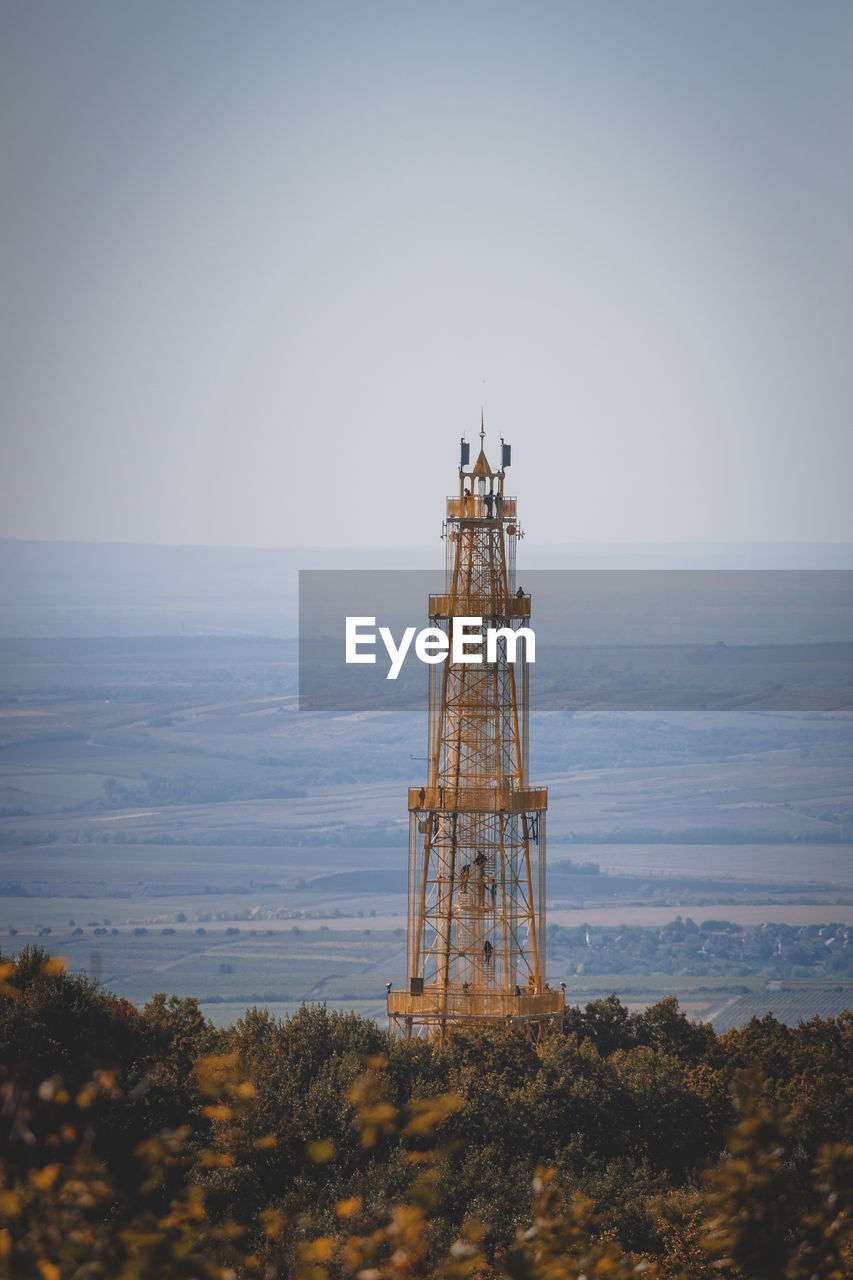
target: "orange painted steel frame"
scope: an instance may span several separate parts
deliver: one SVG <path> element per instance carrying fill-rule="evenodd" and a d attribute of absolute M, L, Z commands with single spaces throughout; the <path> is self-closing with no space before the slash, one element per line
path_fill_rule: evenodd
<path fill-rule="evenodd" d="M 409 789 L 410 837 L 407 988 L 388 992 L 389 1025 L 396 1035 L 442 1035 L 450 1026 L 516 1022 L 540 1028 L 563 1011 L 563 995 L 545 982 L 545 825 L 547 790 L 530 787 L 527 775 L 528 719 L 528 666 L 508 662 L 505 641 L 500 642 L 495 663 L 445 663 L 430 667 L 428 778 L 424 786 Z M 516 629 L 530 622 L 530 598 L 515 586 L 515 548 L 519 534 L 515 498 L 504 497 L 504 471 L 492 471 L 484 453 L 481 423 L 481 451 L 472 469 L 459 471 L 459 493 L 448 498 L 444 535 L 447 545 L 445 592 L 429 599 L 431 624 L 449 634 L 454 617 L 478 616 L 490 627 Z"/>

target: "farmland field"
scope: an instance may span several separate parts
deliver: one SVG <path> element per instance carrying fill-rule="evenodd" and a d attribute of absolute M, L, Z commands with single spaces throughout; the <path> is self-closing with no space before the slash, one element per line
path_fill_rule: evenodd
<path fill-rule="evenodd" d="M 295 648 L 285 640 L 191 636 L 183 637 L 3 640 L 0 694 L 0 946 L 7 952 L 35 940 L 139 1003 L 161 989 L 196 996 L 219 1021 L 255 1002 L 286 1012 L 307 999 L 382 1015 L 385 983 L 404 974 L 407 838 L 406 788 L 423 775 L 424 717 L 410 713 L 300 714 L 295 702 Z M 853 736 L 849 715 L 673 713 L 548 713 L 534 716 L 532 777 L 549 786 L 549 922 L 559 928 L 632 926 L 661 929 L 677 916 L 747 925 L 853 925 Z M 746 991 L 799 1014 L 844 985 L 840 969 L 824 975 L 813 947 L 804 969 L 821 980 L 792 997 L 779 987 L 765 994 L 772 973 L 741 972 L 729 956 L 726 973 L 706 975 L 701 993 L 687 973 L 616 972 L 578 975 L 556 947 L 549 952 L 549 980 L 566 982 L 569 1000 L 615 991 L 641 1003 L 676 991 L 699 1017 L 745 1008 Z M 789 965 L 784 985 L 805 981 Z"/>

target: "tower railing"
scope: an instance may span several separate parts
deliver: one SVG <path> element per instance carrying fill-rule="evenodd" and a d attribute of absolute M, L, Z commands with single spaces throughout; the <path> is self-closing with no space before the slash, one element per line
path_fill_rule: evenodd
<path fill-rule="evenodd" d="M 465 608 L 471 610 L 470 616 L 489 618 L 494 617 L 506 619 L 525 618 L 530 616 L 531 600 L 530 595 L 501 595 L 496 597 L 491 595 L 465 594 L 464 599 Z M 456 600 L 454 610 L 454 597 L 446 593 L 429 596 L 429 616 L 448 618 L 459 612 L 459 599 Z"/>
<path fill-rule="evenodd" d="M 454 787 L 437 785 L 408 789 L 409 810 L 432 812 L 439 810 L 448 811 L 525 813 L 547 808 L 547 788 L 523 788 Z"/>
<path fill-rule="evenodd" d="M 485 496 L 472 494 L 467 497 L 455 495 L 448 496 L 446 514 L 449 519 L 487 519 L 491 518 L 504 519 L 514 519 L 516 515 L 516 498 L 492 495 L 491 502 L 487 502 Z"/>
<path fill-rule="evenodd" d="M 437 984 L 424 985 L 422 995 L 400 990 L 392 990 L 388 996 L 388 1007 L 390 1015 L 401 1017 L 422 1017 L 430 1015 L 449 1018 L 455 1022 L 467 1020 L 510 1018 L 514 1020 L 527 1018 L 538 1019 L 562 1013 L 564 1006 L 564 997 L 560 991 L 526 992 L 522 990 L 520 994 L 495 990 L 479 991 L 473 990 L 465 991 L 457 987 L 445 988 Z"/>

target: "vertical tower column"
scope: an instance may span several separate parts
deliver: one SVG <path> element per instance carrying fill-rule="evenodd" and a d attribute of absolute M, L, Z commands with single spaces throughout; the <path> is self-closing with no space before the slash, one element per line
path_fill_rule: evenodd
<path fill-rule="evenodd" d="M 503 494 L 510 449 L 502 445 L 502 469 L 493 472 L 485 455 L 481 423 L 481 449 L 473 469 L 466 470 L 468 446 L 464 444 L 458 493 L 448 498 L 445 528 L 447 551 L 445 592 L 429 598 L 431 624 L 447 634 L 450 648 L 445 661 L 430 668 L 428 781 L 409 792 L 410 836 L 407 990 L 388 993 L 390 1026 L 406 1034 L 441 1033 L 449 1024 L 542 1020 L 563 1010 L 562 994 L 550 991 L 545 981 L 545 834 L 546 790 L 530 788 L 527 775 L 528 669 L 524 631 L 530 623 L 530 597 L 515 587 L 516 499 Z M 487 662 L 481 641 L 478 654 L 453 652 L 454 631 L 465 618 L 482 620 L 482 628 L 498 633 L 493 660 Z"/>

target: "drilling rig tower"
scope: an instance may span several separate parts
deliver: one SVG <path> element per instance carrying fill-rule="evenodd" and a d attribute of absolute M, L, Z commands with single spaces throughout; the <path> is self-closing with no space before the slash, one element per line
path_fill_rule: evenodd
<path fill-rule="evenodd" d="M 510 462 L 510 447 L 501 441 L 501 469 L 493 471 L 484 453 L 484 431 L 481 419 L 479 456 L 469 469 L 470 447 L 463 439 L 457 493 L 448 498 L 445 524 L 446 564 L 444 593 L 428 597 L 431 626 L 451 637 L 455 619 L 478 619 L 498 632 L 494 661 L 475 661 L 449 649 L 443 662 L 430 665 L 428 772 L 426 784 L 409 790 L 410 829 L 407 980 L 405 989 L 388 991 L 389 1026 L 395 1034 L 442 1036 L 449 1027 L 521 1022 L 539 1030 L 563 1010 L 564 997 L 545 982 L 545 827 L 547 789 L 531 787 L 528 778 L 528 661 L 520 628 L 529 628 L 531 601 L 515 581 L 516 542 L 520 535 L 515 498 L 504 494 L 505 471 Z"/>

